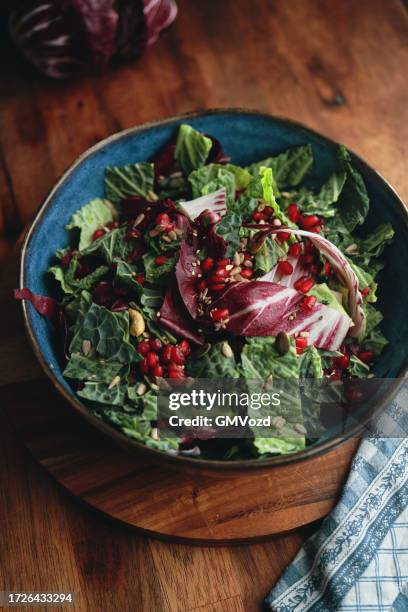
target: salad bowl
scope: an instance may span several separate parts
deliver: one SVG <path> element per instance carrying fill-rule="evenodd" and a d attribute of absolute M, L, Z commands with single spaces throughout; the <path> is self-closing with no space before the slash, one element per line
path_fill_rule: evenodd
<path fill-rule="evenodd" d="M 312 147 L 315 163 L 308 180 L 319 185 L 336 169 L 338 144 L 295 122 L 248 110 L 227 109 L 192 113 L 124 130 L 100 142 L 81 155 L 59 180 L 39 210 L 26 236 L 22 251 L 20 289 L 28 288 L 34 294 L 52 296 L 55 292 L 55 284 L 47 271 L 53 263 L 56 252 L 68 246 L 66 227 L 73 215 L 86 201 L 104 197 L 104 172 L 106 167 L 117 167 L 152 159 L 174 136 L 180 125 L 185 124 L 220 141 L 232 162 L 243 167 L 292 147 L 308 144 Z M 364 227 L 368 233 L 381 223 L 392 225 L 395 236 L 384 252 L 384 268 L 378 290 L 378 305 L 384 317 L 380 328 L 389 342 L 375 363 L 373 374 L 377 377 L 402 381 L 407 372 L 408 338 L 408 279 L 406 273 L 406 262 L 408 258 L 408 215 L 405 206 L 391 186 L 373 169 L 358 156 L 350 153 L 353 166 L 363 178 L 370 201 L 370 209 Z M 61 358 L 61 339 L 55 329 L 37 311 L 29 301 L 22 301 L 26 329 L 36 355 L 47 376 L 72 408 L 96 428 L 131 452 L 147 454 L 153 460 L 180 469 L 197 469 L 215 473 L 238 473 L 248 470 L 259 470 L 303 460 L 329 451 L 345 440 L 347 436 L 322 438 L 300 451 L 288 454 L 230 461 L 167 453 L 159 449 L 147 447 L 138 441 L 130 438 L 93 414 L 64 376 Z M 382 401 L 382 405 L 390 398 L 389 394 Z"/>

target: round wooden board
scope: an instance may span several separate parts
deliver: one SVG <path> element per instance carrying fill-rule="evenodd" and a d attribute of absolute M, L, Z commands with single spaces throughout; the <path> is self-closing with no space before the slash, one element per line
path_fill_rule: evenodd
<path fill-rule="evenodd" d="M 295 464 L 246 475 L 212 478 L 208 475 L 180 473 L 155 464 L 142 457 L 130 456 L 87 424 L 66 405 L 46 380 L 13 387 L 13 409 L 8 412 L 24 444 L 47 471 L 67 490 L 94 508 L 119 521 L 154 536 L 199 543 L 232 543 L 261 539 L 297 528 L 321 518 L 335 505 L 359 440 L 351 440 L 325 455 Z"/>

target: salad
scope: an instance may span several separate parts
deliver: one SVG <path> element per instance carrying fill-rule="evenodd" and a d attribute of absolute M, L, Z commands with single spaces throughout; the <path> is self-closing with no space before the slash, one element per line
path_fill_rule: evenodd
<path fill-rule="evenodd" d="M 15 293 L 17 298 L 30 300 L 43 315 L 56 317 L 64 331 L 66 364 L 63 373 L 94 414 L 147 446 L 172 452 L 222 459 L 246 458 L 298 451 L 310 442 L 305 435 L 293 439 L 252 437 L 240 440 L 176 438 L 161 436 L 155 421 L 158 384 L 163 378 L 174 382 L 200 378 L 309 379 L 335 381 L 372 376 L 371 369 L 387 342 L 379 327 L 383 316 L 376 307 L 377 277 L 383 266 L 381 254 L 395 233 L 389 224 L 382 224 L 368 234 L 360 229 L 369 212 L 369 198 L 362 177 L 353 166 L 347 148 L 339 146 L 337 168 L 318 189 L 308 178 L 314 164 L 311 144 L 305 144 L 243 167 L 231 162 L 216 139 L 182 124 L 175 138 L 152 160 L 105 169 L 105 197 L 94 199 L 78 210 L 67 225 L 72 246 L 56 252 L 56 259 L 49 271 L 59 286 L 61 300 L 33 295 L 27 288 Z M 302 423 L 299 410 L 293 420 Z"/>

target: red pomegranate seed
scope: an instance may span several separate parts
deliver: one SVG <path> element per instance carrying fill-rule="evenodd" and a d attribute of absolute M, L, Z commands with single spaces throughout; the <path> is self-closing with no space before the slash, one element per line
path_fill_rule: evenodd
<path fill-rule="evenodd" d="M 251 260 L 252 260 L 252 255 L 250 253 L 246 252 L 244 254 L 244 261 Z"/>
<path fill-rule="evenodd" d="M 316 225 L 316 226 L 311 227 L 309 231 L 313 233 L 320 234 L 322 230 L 322 227 L 320 225 Z"/>
<path fill-rule="evenodd" d="M 150 345 L 148 341 L 146 340 L 144 340 L 140 342 L 137 347 L 137 350 L 141 355 L 146 356 L 147 354 L 150 350 Z"/>
<path fill-rule="evenodd" d="M 251 278 L 253 274 L 253 270 L 249 268 L 245 268 L 241 270 L 240 275 L 240 276 L 244 278 L 249 279 Z"/>
<path fill-rule="evenodd" d="M 196 286 L 198 291 L 201 292 L 205 290 L 207 286 L 207 284 L 205 280 L 204 279 L 200 279 L 197 283 L 197 285 Z"/>
<path fill-rule="evenodd" d="M 290 204 L 287 209 L 287 213 L 289 218 L 292 222 L 296 223 L 299 221 L 300 215 L 300 210 L 298 205 L 294 203 Z"/>
<path fill-rule="evenodd" d="M 225 284 L 223 283 L 211 283 L 209 287 L 210 292 L 218 293 L 219 292 L 223 291 L 225 287 Z"/>
<path fill-rule="evenodd" d="M 163 375 L 163 368 L 161 365 L 157 365 L 153 370 L 153 372 L 152 372 L 155 377 L 162 377 Z"/>
<path fill-rule="evenodd" d="M 159 358 L 156 352 L 150 351 L 146 356 L 146 358 L 145 358 L 148 365 L 149 369 L 153 369 L 158 363 L 159 362 Z"/>
<path fill-rule="evenodd" d="M 168 257 L 163 255 L 162 255 L 155 257 L 155 264 L 159 266 L 161 266 L 165 264 L 168 260 Z"/>
<path fill-rule="evenodd" d="M 177 346 L 172 346 L 171 351 L 171 360 L 177 365 L 183 365 L 185 361 L 185 356 Z"/>
<path fill-rule="evenodd" d="M 128 262 L 132 263 L 138 261 L 143 255 L 145 251 L 144 247 L 140 245 L 134 249 L 129 255 L 128 258 Z"/>
<path fill-rule="evenodd" d="M 364 288 L 361 292 L 361 293 L 363 297 L 367 297 L 370 293 L 371 289 L 368 286 Z"/>
<path fill-rule="evenodd" d="M 278 271 L 281 275 L 289 275 L 293 273 L 293 268 L 292 264 L 288 261 L 287 260 L 283 260 L 279 262 L 277 267 Z"/>
<path fill-rule="evenodd" d="M 107 228 L 110 230 L 117 229 L 119 226 L 119 222 L 117 221 L 112 221 L 108 223 L 107 224 Z"/>
<path fill-rule="evenodd" d="M 267 217 L 265 213 L 260 211 L 254 211 L 256 212 L 252 213 L 252 217 L 253 221 L 258 222 L 262 220 L 266 220 Z"/>
<path fill-rule="evenodd" d="M 320 225 L 320 220 L 318 216 L 316 215 L 302 215 L 300 218 L 300 223 L 303 229 L 307 231 L 311 231 L 315 226 Z"/>
<path fill-rule="evenodd" d="M 140 231 L 136 228 L 131 228 L 126 234 L 126 240 L 136 239 L 140 239 L 142 235 Z"/>
<path fill-rule="evenodd" d="M 278 240 L 281 242 L 285 242 L 291 237 L 291 233 L 289 232 L 279 232 L 277 235 Z"/>
<path fill-rule="evenodd" d="M 232 261 L 228 258 L 222 258 L 217 262 L 217 266 L 220 267 L 222 267 L 230 264 L 231 262 Z"/>
<path fill-rule="evenodd" d="M 214 261 L 211 257 L 207 257 L 201 262 L 200 266 L 202 271 L 204 272 L 208 272 L 212 269 L 214 265 Z"/>
<path fill-rule="evenodd" d="M 293 256 L 294 257 L 299 257 L 301 253 L 302 249 L 301 244 L 298 242 L 297 242 L 290 245 L 289 250 L 289 255 Z"/>
<path fill-rule="evenodd" d="M 308 341 L 306 337 L 297 336 L 295 340 L 296 346 L 298 348 L 304 349 L 305 348 L 308 346 Z"/>
<path fill-rule="evenodd" d="M 341 370 L 346 370 L 349 365 L 350 361 L 350 357 L 348 354 L 344 354 L 339 357 L 337 357 L 333 359 L 333 363 L 335 367 L 340 369 Z"/>
<path fill-rule="evenodd" d="M 182 369 L 174 367 L 175 368 L 169 368 L 168 375 L 168 377 L 172 379 L 181 380 L 185 378 L 185 375 Z"/>
<path fill-rule="evenodd" d="M 165 363 L 170 363 L 172 356 L 172 346 L 168 344 L 169 345 L 165 345 L 161 353 L 161 361 Z"/>
<path fill-rule="evenodd" d="M 149 367 L 146 358 L 142 360 L 139 365 L 140 369 L 143 374 L 147 374 L 149 370 Z"/>
<path fill-rule="evenodd" d="M 323 266 L 322 271 L 322 275 L 324 276 L 328 276 L 330 275 L 332 270 L 331 265 L 328 261 L 326 261 Z"/>
<path fill-rule="evenodd" d="M 302 300 L 301 305 L 301 310 L 305 312 L 309 311 L 313 309 L 317 301 L 317 300 L 316 296 L 310 295 L 311 296 L 307 296 Z"/>
<path fill-rule="evenodd" d="M 191 350 L 190 343 L 187 341 L 189 340 L 183 339 L 178 345 L 178 347 L 182 353 L 186 356 L 187 356 L 190 354 Z"/>
<path fill-rule="evenodd" d="M 212 276 L 218 279 L 222 279 L 229 275 L 229 272 L 224 268 L 226 267 L 217 267 L 217 268 Z"/>
<path fill-rule="evenodd" d="M 164 227 L 168 226 L 171 222 L 171 220 L 168 214 L 166 213 L 161 213 L 156 216 L 155 221 L 156 225 L 160 225 Z"/>
<path fill-rule="evenodd" d="M 103 229 L 98 229 L 96 230 L 95 230 L 92 236 L 92 240 L 94 241 L 98 239 L 106 234 L 106 231 Z"/>
<path fill-rule="evenodd" d="M 273 216 L 274 212 L 273 208 L 269 206 L 266 206 L 263 211 L 262 211 L 267 218 L 269 218 Z"/>
<path fill-rule="evenodd" d="M 297 280 L 294 284 L 294 288 L 299 291 L 303 293 L 307 293 L 314 285 L 315 283 L 314 279 L 304 276 L 301 277 L 301 278 Z"/>
<path fill-rule="evenodd" d="M 159 352 L 161 351 L 163 345 L 162 344 L 161 340 L 157 338 L 153 338 L 149 340 L 149 345 L 152 351 Z"/>
<path fill-rule="evenodd" d="M 143 274 L 137 274 L 135 277 L 136 282 L 137 282 L 142 285 L 146 282 L 145 275 Z"/>
<path fill-rule="evenodd" d="M 358 354 L 358 358 L 363 362 L 367 364 L 372 362 L 374 358 L 374 353 L 371 351 L 360 351 Z"/>
<path fill-rule="evenodd" d="M 229 316 L 229 311 L 227 308 L 223 308 L 219 309 L 215 308 L 211 310 L 210 315 L 211 319 L 214 321 L 219 321 L 227 319 Z"/>

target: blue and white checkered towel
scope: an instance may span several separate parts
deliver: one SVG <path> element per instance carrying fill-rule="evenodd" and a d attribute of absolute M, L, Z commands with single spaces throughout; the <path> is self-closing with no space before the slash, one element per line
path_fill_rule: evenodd
<path fill-rule="evenodd" d="M 356 611 L 360 612 L 387 611 L 408 612 L 408 440 L 402 435 L 398 438 L 368 438 L 363 440 L 353 461 L 350 474 L 338 505 L 324 521 L 319 531 L 308 540 L 267 598 L 266 603 L 270 610 L 281 612 L 317 612 Z M 397 397 L 386 410 L 383 419 L 393 419 L 393 424 L 399 427 L 403 421 L 405 432 L 408 409 L 408 384 L 404 385 Z"/>

